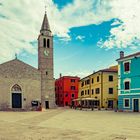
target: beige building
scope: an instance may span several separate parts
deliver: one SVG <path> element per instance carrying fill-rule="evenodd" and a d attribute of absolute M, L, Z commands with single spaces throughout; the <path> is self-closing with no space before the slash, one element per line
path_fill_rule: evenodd
<path fill-rule="evenodd" d="M 48 108 L 54 108 L 55 106 L 55 92 L 54 87 L 55 89 L 53 74 L 53 37 L 50 28 L 46 13 L 45 12 L 44 18 L 40 32 L 38 39 L 38 69 L 31 66 L 21 61 L 16 58 L 13 60 L 0 64 L 0 108 L 1 110 L 12 109 L 22 109 L 29 110 L 40 105 L 41 102 L 42 107 L 47 109 Z"/>
<path fill-rule="evenodd" d="M 79 90 L 78 99 L 82 101 L 84 105 L 90 106 L 92 103 L 92 106 L 100 108 L 115 108 L 117 107 L 118 93 L 117 89 L 118 79 L 118 72 L 117 67 L 109 67 L 111 68 L 100 70 L 80 80 L 79 85 Z"/>

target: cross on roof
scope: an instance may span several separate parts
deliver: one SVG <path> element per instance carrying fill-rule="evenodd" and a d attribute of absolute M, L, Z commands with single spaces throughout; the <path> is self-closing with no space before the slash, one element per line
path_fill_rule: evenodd
<path fill-rule="evenodd" d="M 15 53 L 15 59 L 17 59 L 17 53 Z"/>
<path fill-rule="evenodd" d="M 45 0 L 45 14 L 47 11 L 47 0 Z"/>

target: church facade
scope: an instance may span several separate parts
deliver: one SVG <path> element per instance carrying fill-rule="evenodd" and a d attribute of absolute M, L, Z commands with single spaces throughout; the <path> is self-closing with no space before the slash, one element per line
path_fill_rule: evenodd
<path fill-rule="evenodd" d="M 16 58 L 13 60 L 0 64 L 0 110 L 5 110 L 9 109 L 13 110 L 17 109 L 30 110 L 39 106 L 41 106 L 46 109 L 55 107 L 55 81 L 53 75 L 53 37 L 50 28 L 47 16 L 47 14 L 45 13 L 42 25 L 39 36 L 38 37 L 38 69 L 31 66 L 21 61 Z"/>

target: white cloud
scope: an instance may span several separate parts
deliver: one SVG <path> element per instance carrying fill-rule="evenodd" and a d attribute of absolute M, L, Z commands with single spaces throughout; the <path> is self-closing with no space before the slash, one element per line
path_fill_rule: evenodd
<path fill-rule="evenodd" d="M 85 37 L 86 36 L 78 35 L 76 38 L 76 40 L 84 41 Z"/>
<path fill-rule="evenodd" d="M 110 34 L 111 34 L 108 39 L 109 40 L 102 41 L 101 39 L 99 42 L 99 46 L 102 47 L 108 48 L 108 49 L 116 47 L 119 48 L 124 48 L 129 47 L 132 49 L 136 49 L 139 45 L 140 47 L 140 30 L 139 26 L 140 22 L 140 10 L 139 5 L 140 7 L 140 1 L 138 0 L 113 0 L 108 3 L 110 6 L 112 10 L 109 12 L 113 13 L 114 18 L 118 18 L 120 20 L 114 21 L 114 23 L 112 25 L 122 24 L 119 26 L 114 27 L 110 30 Z"/>
<path fill-rule="evenodd" d="M 70 41 L 69 31 L 70 33 L 70 28 L 75 27 L 83 26 L 93 24 L 99 24 L 103 22 L 103 21 L 107 21 L 113 18 L 118 18 L 122 21 L 122 25 L 118 27 L 114 27 L 110 30 L 111 35 L 108 40 L 104 41 L 100 41 L 100 46 L 108 48 L 113 48 L 114 46 L 121 47 L 125 47 L 128 45 L 134 49 L 135 47 L 134 41 L 139 43 L 140 37 L 140 30 L 139 26 L 140 20 L 140 12 L 139 8 L 140 2 L 139 0 L 74 0 L 74 2 L 67 5 L 63 9 L 59 10 L 52 0 L 47 0 L 47 5 L 48 3 L 47 12 L 53 34 Z M 37 39 L 43 18 L 44 10 L 44 1 L 26 0 L 14 0 L 14 2 L 10 0 L 0 0 L 1 5 L 0 6 L 0 46 L 1 44 L 0 51 L 0 60 L 1 62 L 14 57 L 15 52 L 19 53 L 24 50 L 28 52 L 33 54 L 37 53 L 37 48 L 32 46 L 29 42 L 37 40 Z M 117 21 L 113 25 L 118 24 Z"/>
<path fill-rule="evenodd" d="M 111 26 L 117 26 L 122 24 L 122 21 L 118 20 L 120 19 L 115 19 L 113 23 L 112 22 Z"/>
<path fill-rule="evenodd" d="M 0 7 L 0 41 L 1 41 L 0 54 L 1 58 L 0 59 L 1 62 L 14 57 L 15 52 L 19 53 L 23 51 L 24 50 L 30 53 L 37 53 L 37 49 L 30 44 L 31 41 L 37 40 L 37 36 L 38 36 L 41 25 L 44 12 L 44 2 L 46 1 L 24 0 L 14 0 L 14 2 L 10 0 L 1 0 L 0 3 L 3 3 Z M 47 0 L 47 12 L 53 34 L 58 36 L 67 40 L 70 40 L 69 32 L 70 28 L 75 27 L 92 24 L 98 24 L 102 22 L 103 21 L 110 19 L 110 14 L 108 14 L 106 9 L 107 5 L 107 3 L 103 3 L 102 6 L 99 6 L 100 0 L 99 1 L 93 0 L 74 0 L 74 2 L 64 7 L 63 9 L 59 10 L 52 0 Z M 94 8 L 98 10 L 94 11 L 93 4 L 94 4 Z M 6 18 L 1 18 L 4 17 Z"/>

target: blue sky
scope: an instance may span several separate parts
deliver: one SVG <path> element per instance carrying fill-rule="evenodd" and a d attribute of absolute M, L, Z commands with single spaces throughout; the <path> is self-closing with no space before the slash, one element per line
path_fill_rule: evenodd
<path fill-rule="evenodd" d="M 83 77 L 95 71 L 117 64 L 115 60 L 119 57 L 119 51 L 125 51 L 125 55 L 139 51 L 140 37 L 140 29 L 138 28 L 140 21 L 139 10 L 138 3 L 140 3 L 138 0 L 130 1 L 132 0 L 116 0 L 112 1 L 104 0 L 52 0 L 48 0 L 40 2 L 34 2 L 34 0 L 22 0 L 24 1 L 17 0 L 13 4 L 10 0 L 4 1 L 5 0 L 0 0 L 0 28 L 1 30 L 0 35 L 1 41 L 0 56 L 1 54 L 0 61 L 1 63 L 9 60 L 14 58 L 15 53 L 18 53 L 18 58 L 27 63 L 35 67 L 38 65 L 37 60 L 37 39 L 42 22 L 44 14 L 44 6 L 46 1 L 47 7 L 47 11 L 48 17 L 52 31 L 54 35 L 54 68 L 55 78 L 59 78 L 59 73 L 62 73 L 62 75 L 70 75 Z M 131 7 L 132 4 L 135 7 Z"/>
<path fill-rule="evenodd" d="M 73 0 L 53 0 L 53 1 L 58 7 L 60 9 L 64 8 L 65 6 L 73 2 Z"/>

